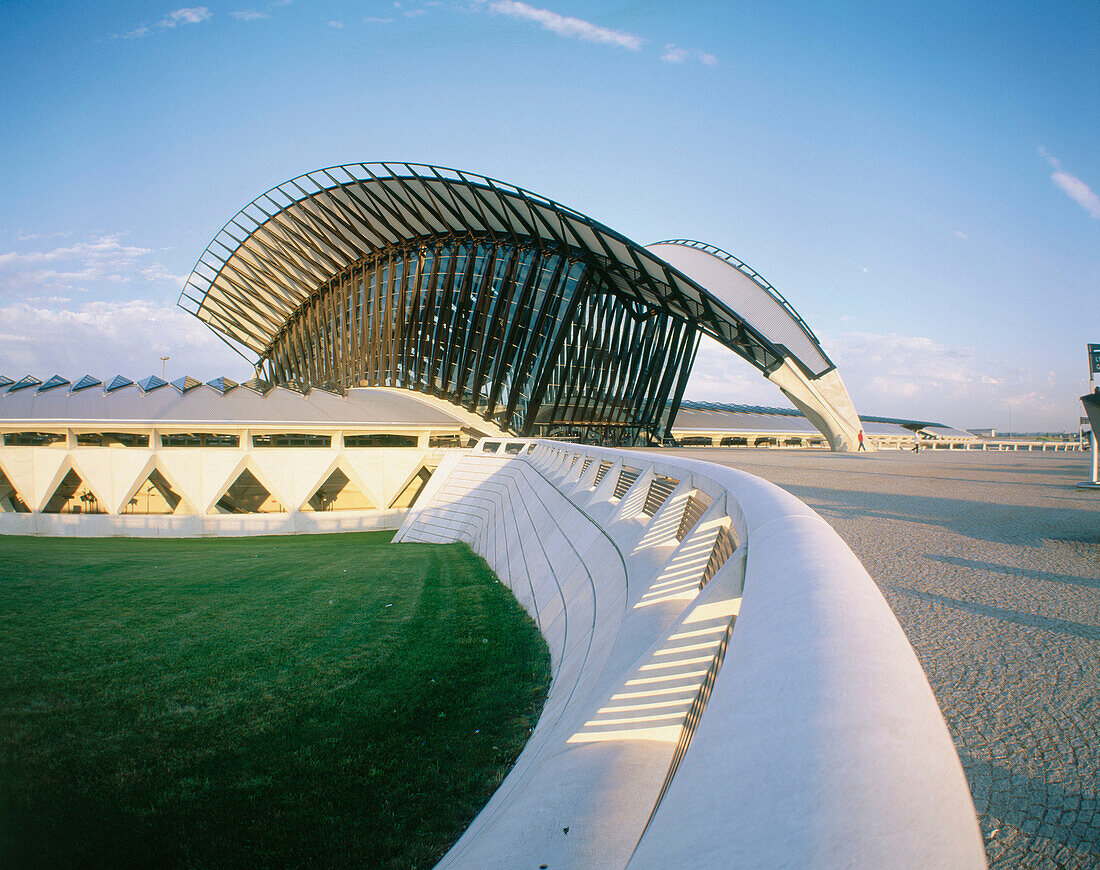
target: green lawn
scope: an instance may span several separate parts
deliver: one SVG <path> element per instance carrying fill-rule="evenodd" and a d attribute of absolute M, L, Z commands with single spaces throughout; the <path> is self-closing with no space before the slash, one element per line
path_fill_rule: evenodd
<path fill-rule="evenodd" d="M 430 867 L 459 835 L 510 768 L 540 713 L 549 681 L 549 652 L 531 621 L 483 562 L 463 545 L 392 544 L 388 533 L 184 540 L 0 538 L 0 867 Z"/>

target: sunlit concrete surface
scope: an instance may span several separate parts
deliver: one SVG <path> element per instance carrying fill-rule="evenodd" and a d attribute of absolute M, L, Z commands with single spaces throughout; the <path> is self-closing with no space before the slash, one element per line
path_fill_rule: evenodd
<path fill-rule="evenodd" d="M 829 521 L 877 581 L 923 664 L 961 756 L 980 816 L 992 867 L 1096 867 L 1100 862 L 1100 805 L 1097 780 L 1100 769 L 1100 493 L 1074 487 L 1088 475 L 1088 454 L 988 453 L 881 453 L 870 456 L 716 448 L 665 452 L 731 465 L 782 485 Z"/>
<path fill-rule="evenodd" d="M 535 620 L 550 649 L 553 680 L 540 720 L 511 772 L 439 866 L 455 870 L 545 866 L 557 868 L 663 868 L 796 867 L 984 868 L 980 828 L 959 758 L 920 663 L 875 583 L 837 533 L 804 503 L 753 474 L 665 453 L 644 453 L 542 441 L 483 439 L 474 451 L 449 451 L 394 541 L 464 541 L 483 557 Z"/>

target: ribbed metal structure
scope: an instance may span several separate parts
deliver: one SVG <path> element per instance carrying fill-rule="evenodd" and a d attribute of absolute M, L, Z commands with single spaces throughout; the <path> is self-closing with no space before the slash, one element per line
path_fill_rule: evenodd
<path fill-rule="evenodd" d="M 339 389 L 352 384 L 405 387 L 444 397 L 515 432 L 568 433 L 607 440 L 633 440 L 646 431 L 658 436 L 669 424 L 669 400 L 687 375 L 697 342 L 697 330 L 664 311 L 648 309 L 616 293 L 598 270 L 561 252 L 503 242 L 439 240 L 388 247 L 337 274 L 300 307 L 277 334 L 265 356 L 272 379 Z"/>
<path fill-rule="evenodd" d="M 781 363 L 781 350 L 719 300 L 654 254 L 588 217 L 530 192 L 480 176 L 436 167 L 402 163 L 349 165 L 319 170 L 276 187 L 239 212 L 216 237 L 196 265 L 179 302 L 252 360 L 276 383 L 341 390 L 355 385 L 404 387 L 444 397 L 514 432 L 616 443 L 664 437 L 678 405 L 703 330 L 767 373 Z"/>

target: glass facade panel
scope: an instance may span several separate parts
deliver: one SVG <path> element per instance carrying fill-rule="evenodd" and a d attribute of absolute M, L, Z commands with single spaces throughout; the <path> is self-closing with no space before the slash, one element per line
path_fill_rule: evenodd
<path fill-rule="evenodd" d="M 679 399 L 698 343 L 698 329 L 662 309 L 645 306 L 618 292 L 610 278 L 594 263 L 574 257 L 571 251 L 499 240 L 440 238 L 418 240 L 379 251 L 345 269 L 308 298 L 277 335 L 263 359 L 278 383 L 296 382 L 305 387 L 391 386 L 418 390 L 448 399 L 518 434 L 564 437 L 599 443 L 638 443 L 666 437 L 671 408 Z M 283 446 L 268 443 L 273 436 L 257 436 L 256 446 Z"/>

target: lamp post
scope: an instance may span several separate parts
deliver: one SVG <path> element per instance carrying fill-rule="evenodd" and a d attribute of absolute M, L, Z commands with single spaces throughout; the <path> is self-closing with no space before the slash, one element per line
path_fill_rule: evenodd
<path fill-rule="evenodd" d="M 162 379 L 166 379 L 166 364 L 170 357 L 166 355 L 167 356 L 161 356 L 160 358 L 162 362 Z"/>

